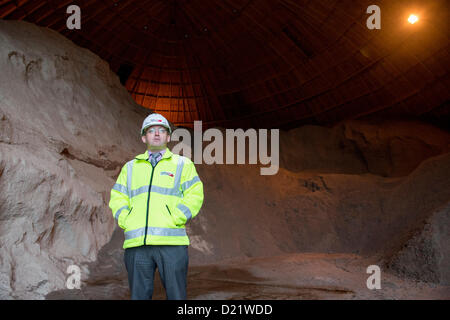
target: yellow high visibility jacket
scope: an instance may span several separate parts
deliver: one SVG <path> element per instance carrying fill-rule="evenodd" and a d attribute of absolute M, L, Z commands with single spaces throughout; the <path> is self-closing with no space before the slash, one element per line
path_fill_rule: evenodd
<path fill-rule="evenodd" d="M 184 225 L 197 215 L 202 205 L 204 197 L 203 190 L 203 184 L 200 180 L 193 163 L 189 158 L 174 154 L 167 148 L 162 158 L 153 168 L 149 160 L 149 155 L 148 151 L 137 156 L 132 160 L 126 163 L 122 168 L 116 182 L 111 191 L 109 206 L 120 228 L 124 229 L 125 237 L 123 248 L 135 247 L 145 245 L 190 245 L 189 239 Z"/>

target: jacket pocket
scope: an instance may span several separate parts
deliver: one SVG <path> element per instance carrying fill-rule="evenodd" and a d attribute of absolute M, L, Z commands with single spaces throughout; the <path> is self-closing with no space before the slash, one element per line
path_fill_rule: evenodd
<path fill-rule="evenodd" d="M 167 212 L 168 212 L 171 223 L 174 226 L 178 226 L 175 223 L 174 217 L 167 204 L 166 203 Z"/>
<path fill-rule="evenodd" d="M 119 227 L 125 230 L 126 228 L 126 223 L 129 216 L 129 215 L 133 209 L 133 206 L 130 211 L 127 213 L 122 213 L 119 215 L 118 222 Z"/>
<path fill-rule="evenodd" d="M 171 217 L 172 222 L 174 226 L 178 227 L 182 227 L 184 225 L 182 224 L 177 224 L 177 218 L 176 214 L 178 213 L 172 214 L 172 213 L 167 205 L 166 203 L 166 205 L 167 209 Z"/>
<path fill-rule="evenodd" d="M 128 213 L 125 218 L 123 223 L 125 231 L 127 228 L 127 222 L 130 215 L 133 209 L 133 207 L 131 207 L 130 211 Z"/>
<path fill-rule="evenodd" d="M 167 204 L 165 205 L 170 216 L 172 216 L 171 212 Z"/>

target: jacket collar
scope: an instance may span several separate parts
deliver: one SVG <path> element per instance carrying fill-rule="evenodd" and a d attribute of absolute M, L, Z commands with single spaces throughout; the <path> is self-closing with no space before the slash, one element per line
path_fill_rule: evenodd
<path fill-rule="evenodd" d="M 145 153 L 140 154 L 135 157 L 136 159 L 141 160 L 145 160 L 149 161 L 149 154 L 147 149 L 145 152 Z M 169 150 L 170 149 L 166 147 L 165 151 L 161 159 L 168 158 L 169 158 L 174 154 Z"/>

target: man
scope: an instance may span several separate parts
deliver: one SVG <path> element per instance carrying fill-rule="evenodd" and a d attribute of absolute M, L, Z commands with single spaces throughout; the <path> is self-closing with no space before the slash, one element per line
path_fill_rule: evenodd
<path fill-rule="evenodd" d="M 123 248 L 125 249 L 124 258 L 132 299 L 152 299 L 154 274 L 157 267 L 166 292 L 167 299 L 186 299 L 189 239 L 186 233 L 185 224 L 197 215 L 203 203 L 203 185 L 199 178 L 193 163 L 189 158 L 174 154 L 167 148 L 167 144 L 170 140 L 171 128 L 168 122 L 162 115 L 153 113 L 144 120 L 141 131 L 142 140 L 147 146 L 147 151 L 137 156 L 122 167 L 116 183 L 112 189 L 109 206 L 120 228 L 124 229 L 125 237 Z"/>

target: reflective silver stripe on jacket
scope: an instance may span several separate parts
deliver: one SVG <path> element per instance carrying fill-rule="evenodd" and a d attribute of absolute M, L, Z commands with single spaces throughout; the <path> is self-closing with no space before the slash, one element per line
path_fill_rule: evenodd
<path fill-rule="evenodd" d="M 116 183 L 113 187 L 112 189 L 122 193 L 125 195 L 128 195 L 128 191 L 126 186 Z"/>
<path fill-rule="evenodd" d="M 187 190 L 188 189 L 194 184 L 197 182 L 201 181 L 200 180 L 198 176 L 195 176 L 195 177 L 188 181 L 184 182 L 181 186 L 183 191 Z"/>
<path fill-rule="evenodd" d="M 192 218 L 192 214 L 189 208 L 183 204 L 181 203 L 180 202 L 177 206 L 178 209 L 183 212 L 184 216 L 185 215 L 187 219 L 187 221 Z"/>
<path fill-rule="evenodd" d="M 131 198 L 131 192 L 132 174 L 133 166 L 135 159 L 134 159 L 127 162 L 127 186 L 128 196 L 130 200 Z"/>
<path fill-rule="evenodd" d="M 184 165 L 184 158 L 181 156 L 179 156 L 179 160 L 178 160 L 176 172 L 174 180 L 174 187 L 173 189 L 178 191 L 180 188 L 180 183 L 183 169 Z"/>
<path fill-rule="evenodd" d="M 154 192 L 159 193 L 165 195 L 171 195 L 179 197 L 182 197 L 182 193 L 180 190 L 173 188 L 166 188 L 152 185 L 151 190 L 151 192 Z M 147 193 L 149 188 L 149 186 L 144 186 L 137 189 L 131 191 L 131 197 L 134 197 L 142 193 Z"/>
<path fill-rule="evenodd" d="M 182 228 L 178 229 L 169 228 L 155 227 L 147 227 L 147 235 L 162 236 L 186 236 L 186 229 Z M 145 227 L 141 228 L 125 232 L 125 240 L 128 240 L 140 237 L 145 235 Z"/>

